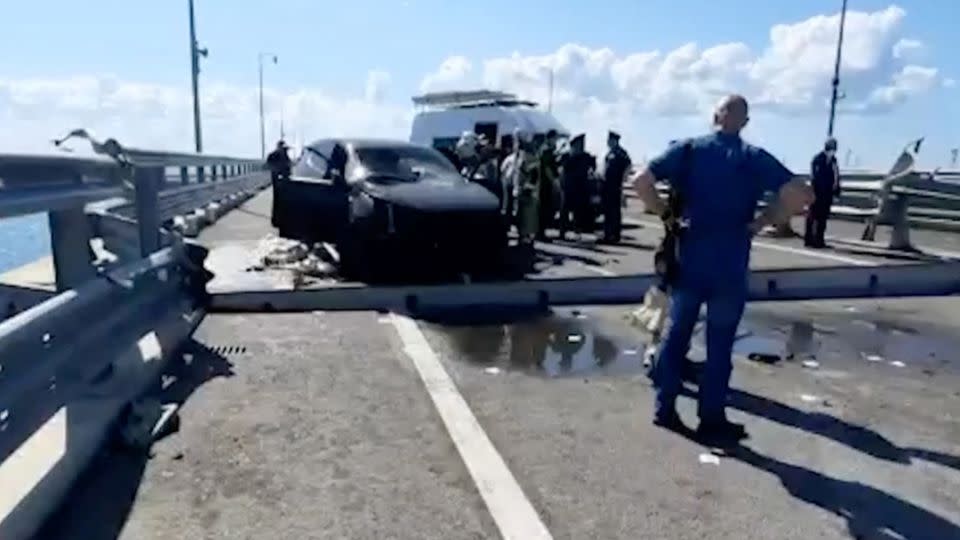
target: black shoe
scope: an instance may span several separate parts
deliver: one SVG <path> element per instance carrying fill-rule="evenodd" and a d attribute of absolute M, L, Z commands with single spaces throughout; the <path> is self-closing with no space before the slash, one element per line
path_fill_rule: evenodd
<path fill-rule="evenodd" d="M 701 421 L 697 429 L 697 435 L 698 439 L 705 443 L 721 445 L 728 444 L 734 444 L 749 437 L 743 424 L 734 423 L 724 419 L 720 421 L 713 421 L 707 422 Z"/>
<path fill-rule="evenodd" d="M 653 421 L 654 425 L 673 431 L 684 431 L 686 428 L 676 410 L 672 409 L 668 412 L 655 414 Z"/>

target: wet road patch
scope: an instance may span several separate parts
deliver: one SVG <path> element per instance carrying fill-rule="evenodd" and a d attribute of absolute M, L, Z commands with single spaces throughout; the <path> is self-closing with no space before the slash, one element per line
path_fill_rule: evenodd
<path fill-rule="evenodd" d="M 532 316 L 526 319 L 476 325 L 454 325 L 431 322 L 428 327 L 448 344 L 454 358 L 483 368 L 496 367 L 500 370 L 487 370 L 487 374 L 497 374 L 505 370 L 517 371 L 548 378 L 579 377 L 590 375 L 624 375 L 644 373 L 643 360 L 644 343 L 625 339 L 600 330 L 595 322 L 577 311 L 564 311 Z"/>

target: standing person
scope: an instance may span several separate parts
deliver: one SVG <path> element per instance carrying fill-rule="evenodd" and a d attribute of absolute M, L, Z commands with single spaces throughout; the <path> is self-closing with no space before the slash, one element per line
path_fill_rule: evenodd
<path fill-rule="evenodd" d="M 839 196 L 840 186 L 840 178 L 836 155 L 837 147 L 837 140 L 830 138 L 825 143 L 824 150 L 816 154 L 811 163 L 811 179 L 816 202 L 809 209 L 806 220 L 804 242 L 807 247 L 816 248 L 825 248 L 825 233 L 834 197 Z"/>
<path fill-rule="evenodd" d="M 557 179 L 559 171 L 556 153 L 557 131 L 551 129 L 546 134 L 545 140 L 539 150 L 540 166 L 540 177 L 538 198 L 539 202 L 538 230 L 537 239 L 544 242 L 548 241 L 546 230 L 554 225 L 554 217 L 558 207 L 555 200 L 559 194 L 558 183 Z"/>
<path fill-rule="evenodd" d="M 676 276 L 670 286 L 671 301 L 670 326 L 652 374 L 657 391 L 654 424 L 671 429 L 683 429 L 683 424 L 674 406 L 682 385 L 682 371 L 702 303 L 707 305 L 707 361 L 700 384 L 698 413 L 700 421 L 697 431 L 702 440 L 729 443 L 746 437 L 745 427 L 727 420 L 725 406 L 732 366 L 732 346 L 746 301 L 751 238 L 766 224 L 782 222 L 801 211 L 812 198 L 812 192 L 768 152 L 743 141 L 739 134 L 748 122 L 748 105 L 744 96 L 732 95 L 723 99 L 714 114 L 715 133 L 673 145 L 633 178 L 637 193 L 649 210 L 661 215 L 668 209 L 654 186 L 658 180 L 669 181 L 672 188 L 682 194 L 682 215 L 686 224 L 680 236 Z M 766 191 L 778 192 L 778 199 L 756 218 L 757 202 Z"/>
<path fill-rule="evenodd" d="M 604 222 L 604 233 L 603 242 L 615 244 L 620 242 L 622 226 L 622 192 L 624 176 L 631 166 L 631 160 L 629 155 L 620 145 L 620 134 L 611 130 L 608 134 L 607 145 L 609 150 L 605 158 L 605 165 L 601 196 L 601 203 L 603 208 Z"/>
<path fill-rule="evenodd" d="M 519 149 L 514 166 L 516 171 L 514 182 L 515 198 L 517 202 L 517 224 L 520 244 L 527 252 L 529 256 L 533 255 L 534 240 L 540 229 L 539 219 L 540 213 L 539 203 L 540 185 L 543 181 L 542 162 L 539 150 L 524 133 L 519 133 L 517 137 Z"/>
<path fill-rule="evenodd" d="M 585 151 L 585 135 L 574 136 L 570 143 L 570 152 L 564 156 L 561 162 L 561 185 L 563 193 L 559 219 L 559 233 L 561 238 L 566 239 L 568 229 L 572 223 L 579 233 L 583 233 L 584 221 L 584 208 L 589 202 L 589 181 L 596 167 L 596 158 Z"/>
<path fill-rule="evenodd" d="M 266 162 L 271 174 L 272 190 L 271 222 L 274 227 L 279 227 L 279 222 L 277 208 L 277 201 L 282 195 L 284 181 L 288 180 L 291 172 L 291 162 L 288 152 L 288 148 L 284 140 L 280 140 L 277 144 L 275 149 L 267 157 Z"/>

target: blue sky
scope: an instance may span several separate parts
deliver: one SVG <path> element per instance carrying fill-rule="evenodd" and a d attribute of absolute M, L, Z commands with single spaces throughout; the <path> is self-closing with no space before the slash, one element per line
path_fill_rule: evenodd
<path fill-rule="evenodd" d="M 654 49 L 665 54 L 693 41 L 702 49 L 725 43 L 740 42 L 759 56 L 770 43 L 770 28 L 779 23 L 795 23 L 839 11 L 840 0 L 773 1 L 769 0 L 610 0 L 601 3 L 539 0 L 468 2 L 425 0 L 284 1 L 196 0 L 199 41 L 211 51 L 202 66 L 202 85 L 227 85 L 234 88 L 255 88 L 258 51 L 276 52 L 280 65 L 267 67 L 267 82 L 279 103 L 298 90 L 319 91 L 330 99 L 355 99 L 364 94 L 370 70 L 382 70 L 390 75 L 378 103 L 395 114 L 448 57 L 459 55 L 471 60 L 476 72 L 487 59 L 549 55 L 572 43 L 590 50 L 612 49 L 619 57 Z M 4 8 L 6 22 L 0 36 L 0 81 L 58 80 L 81 76 L 112 76 L 119 80 L 189 90 L 187 1 L 124 0 L 10 2 Z M 896 25 L 894 37 L 922 41 L 922 55 L 908 63 L 936 69 L 940 82 L 886 111 L 840 118 L 837 132 L 848 139 L 865 164 L 884 164 L 888 150 L 899 145 L 896 130 L 929 136 L 931 153 L 960 145 L 958 89 L 945 81 L 960 78 L 960 60 L 954 51 L 960 4 L 957 0 L 900 0 L 894 4 L 907 13 Z M 780 145 L 793 162 L 810 152 L 795 145 L 818 146 L 826 121 L 824 112 L 803 113 L 759 112 L 753 116 L 756 135 L 767 145 Z M 638 125 L 635 138 L 644 140 L 643 152 L 653 152 L 675 129 L 703 129 L 704 119 L 691 114 L 679 121 L 645 110 L 632 118 Z M 869 13 L 888 9 L 894 3 L 870 0 L 851 0 L 849 9 Z M 571 92 L 584 99 L 595 86 L 572 88 Z M 879 73 L 867 82 L 879 87 L 890 73 Z M 567 113 L 564 122 L 578 124 L 577 114 Z M 364 107 L 364 114 L 377 114 L 376 107 Z M 307 129 L 320 135 L 311 118 Z"/>

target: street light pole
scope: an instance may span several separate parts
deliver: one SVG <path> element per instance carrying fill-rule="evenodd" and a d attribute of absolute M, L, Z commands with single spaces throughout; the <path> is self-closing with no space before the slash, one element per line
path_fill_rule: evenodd
<path fill-rule="evenodd" d="M 202 152 L 202 139 L 200 109 L 198 80 L 199 72 L 199 56 L 207 57 L 209 51 L 205 48 L 199 48 L 196 37 L 195 19 L 194 12 L 194 4 L 193 0 L 188 0 L 189 14 L 190 47 L 192 76 L 193 112 L 195 144 L 195 149 L 197 153 Z"/>
<path fill-rule="evenodd" d="M 844 33 L 846 10 L 847 12 L 847 0 L 843 0 L 842 6 L 838 41 L 837 46 L 834 74 L 832 82 L 832 92 L 828 130 L 828 137 L 832 137 L 834 132 L 835 117 L 836 111 L 836 106 L 838 99 L 839 77 L 841 62 L 842 48 Z"/>
<path fill-rule="evenodd" d="M 259 112 L 260 128 L 261 150 L 261 158 L 265 160 L 265 150 L 266 146 L 265 139 L 264 99 L 263 98 L 263 60 L 264 56 L 272 56 L 272 60 L 275 65 L 278 61 L 277 55 L 270 53 L 265 53 L 261 52 L 258 56 L 259 90 Z"/>

